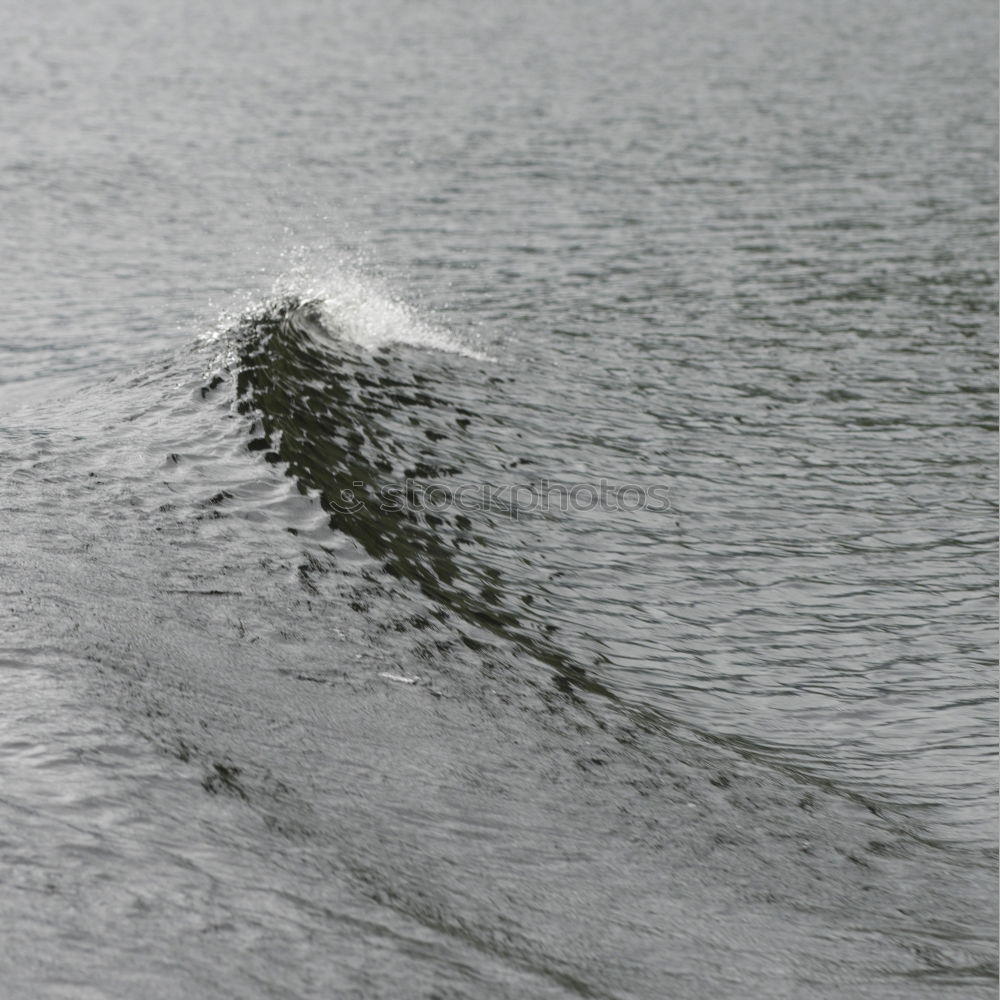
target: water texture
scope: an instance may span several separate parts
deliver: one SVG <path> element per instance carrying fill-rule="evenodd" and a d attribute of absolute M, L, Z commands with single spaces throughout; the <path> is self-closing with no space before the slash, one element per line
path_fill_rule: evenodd
<path fill-rule="evenodd" d="M 0 997 L 263 997 L 987 997 L 996 986 L 997 219 L 996 14 L 984 4 L 600 4 L 149 4 L 43 3 L 7 12 L 0 98 L 0 789 Z"/>

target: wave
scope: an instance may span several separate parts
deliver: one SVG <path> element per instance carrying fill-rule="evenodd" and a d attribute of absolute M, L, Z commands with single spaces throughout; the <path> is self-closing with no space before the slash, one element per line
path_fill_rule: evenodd
<path fill-rule="evenodd" d="M 366 316 L 344 305 L 353 298 L 334 300 L 289 296 L 268 302 L 245 316 L 231 331 L 237 353 L 235 387 L 239 412 L 252 419 L 251 451 L 260 452 L 268 463 L 281 463 L 303 494 L 316 493 L 333 527 L 356 540 L 388 576 L 413 583 L 442 610 L 453 615 L 472 630 L 459 633 L 465 644 L 481 644 L 488 635 L 514 644 L 535 659 L 554 668 L 565 681 L 613 698 L 612 692 L 546 637 L 552 626 L 525 613 L 533 598 L 492 565 L 487 567 L 475 557 L 496 525 L 476 510 L 425 509 L 419 501 L 434 483 L 461 475 L 454 451 L 442 456 L 433 446 L 467 433 L 477 414 L 453 401 L 404 360 L 377 350 L 357 349 L 356 331 Z M 375 341 L 380 345 L 414 342 L 394 335 Z M 385 322 L 381 305 L 372 309 Z M 351 316 L 346 325 L 338 320 L 346 312 Z"/>
<path fill-rule="evenodd" d="M 911 889 L 884 877 L 872 897 L 873 871 L 890 858 L 918 884 L 945 885 L 954 875 L 916 828 L 886 807 L 776 763 L 744 741 L 731 740 L 621 700 L 599 669 L 560 643 L 560 623 L 551 621 L 516 518 L 497 510 L 429 509 L 418 491 L 484 474 L 485 441 L 502 429 L 472 385 L 498 378 L 494 367 L 462 352 L 410 353 L 405 338 L 364 344 L 347 334 L 326 299 L 290 294 L 268 300 L 231 326 L 232 381 L 205 385 L 207 396 L 231 383 L 236 410 L 249 424 L 247 448 L 292 481 L 297 492 L 320 506 L 333 533 L 352 539 L 372 562 L 350 606 L 381 628 L 418 634 L 412 653 L 440 691 L 461 691 L 461 736 L 449 752 L 463 756 L 465 741 L 476 741 L 489 764 L 518 773 L 519 789 L 506 791 L 529 814 L 545 813 L 539 827 L 517 833 L 523 847 L 541 851 L 540 830 L 582 822 L 574 804 L 586 802 L 583 821 L 607 832 L 602 848 L 576 828 L 575 847 L 594 859 L 617 897 L 639 892 L 639 881 L 669 895 L 675 883 L 661 871 L 696 871 L 701 903 L 755 913 L 769 947 L 777 947 L 775 913 L 757 910 L 761 899 L 781 900 L 780 909 L 828 922 L 859 968 L 867 965 L 870 942 L 842 923 L 864 911 L 881 930 L 879 947 L 927 952 L 891 914 L 908 906 Z M 575 993 L 614 992 L 613 980 L 591 968 L 583 977 L 550 927 L 541 950 L 516 936 L 496 946 L 497 920 L 538 931 L 537 912 L 464 908 L 455 900 L 470 887 L 464 876 L 431 905 L 424 881 L 403 890 L 410 877 L 366 870 L 365 879 L 392 885 L 402 909 L 548 973 Z M 937 945 L 929 964 L 957 980 L 978 978 L 984 970 L 958 903 L 950 917 L 961 946 Z M 320 600 L 321 575 L 336 575 L 343 553 L 320 552 L 304 564 L 311 596 Z M 656 921 L 679 919 L 669 904 L 645 896 L 642 905 L 653 921 L 636 934 L 650 945 Z M 607 898 L 591 881 L 595 871 L 583 863 L 577 892 L 598 908 Z M 808 965 L 816 958 L 816 929 L 791 946 Z M 471 809 L 496 814 L 497 800 L 474 794 Z M 414 666 L 404 661 L 378 676 L 409 679 Z M 515 747 L 536 744 L 546 749 L 531 763 Z M 551 872 L 541 865 L 532 876 L 553 890 Z M 498 701 L 522 717 L 495 719 Z M 629 856 L 624 873 L 612 876 L 607 867 Z M 699 922 L 700 949 L 715 935 Z M 504 878 L 504 865 L 489 864 L 495 878 Z M 662 966 L 654 960 L 635 981 Z M 664 822 L 671 834 L 650 836 Z M 523 887 L 513 895 L 524 906 Z"/>

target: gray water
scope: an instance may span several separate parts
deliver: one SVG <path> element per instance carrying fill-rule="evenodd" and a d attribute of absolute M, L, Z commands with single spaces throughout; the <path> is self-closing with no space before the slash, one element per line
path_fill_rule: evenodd
<path fill-rule="evenodd" d="M 0 998 L 992 997 L 996 979 L 997 12 L 987 3 L 620 3 L 118 4 L 42 2 L 6 10 L 0 85 L 0 879 Z"/>

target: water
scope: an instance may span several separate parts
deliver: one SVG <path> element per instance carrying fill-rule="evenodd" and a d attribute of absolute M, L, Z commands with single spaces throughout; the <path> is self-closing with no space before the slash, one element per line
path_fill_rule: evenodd
<path fill-rule="evenodd" d="M 0 400 L 0 693 L 0 993 L 5 997 L 786 997 L 992 996 L 996 977 L 996 16 L 986 5 L 774 3 L 765 5 L 551 4 L 176 4 L 143 9 L 48 2 L 8 13 L 2 93 Z"/>

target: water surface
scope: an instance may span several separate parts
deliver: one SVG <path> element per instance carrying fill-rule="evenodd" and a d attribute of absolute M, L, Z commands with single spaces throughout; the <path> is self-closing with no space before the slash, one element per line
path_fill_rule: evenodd
<path fill-rule="evenodd" d="M 1 88 L 6 139 L 0 152 L 0 470 L 2 936 L 1 973 L 11 996 L 782 997 L 991 995 L 996 978 L 996 16 L 986 5 L 774 3 L 519 5 L 178 3 L 146 9 L 48 2 L 11 14 Z"/>

